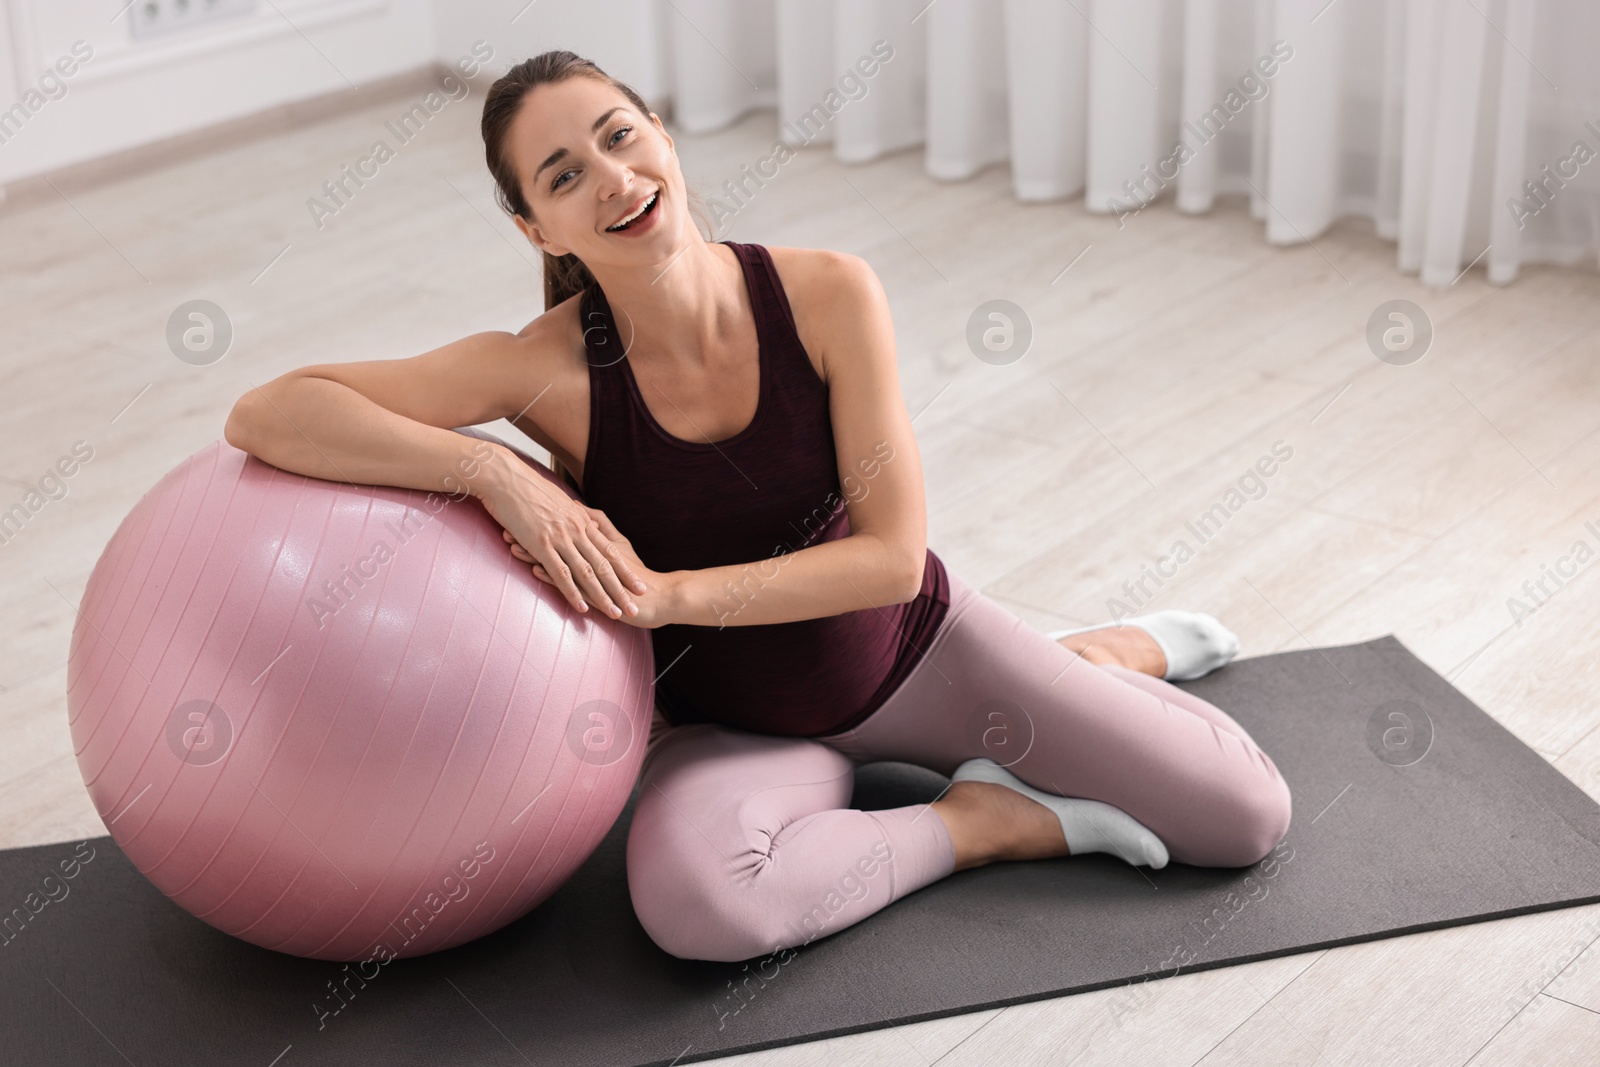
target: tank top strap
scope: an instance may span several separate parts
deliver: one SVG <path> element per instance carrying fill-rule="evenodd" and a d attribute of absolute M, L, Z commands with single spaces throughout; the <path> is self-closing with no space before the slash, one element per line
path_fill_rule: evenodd
<path fill-rule="evenodd" d="M 731 249 L 740 262 L 758 329 L 764 335 L 769 333 L 786 343 L 799 340 L 792 310 L 768 251 L 763 245 L 721 241 Z M 579 314 L 588 364 L 593 369 L 615 368 L 626 355 L 609 303 L 597 282 L 590 281 L 580 293 Z"/>
<path fill-rule="evenodd" d="M 592 376 L 597 371 L 608 371 L 613 374 L 620 373 L 621 364 L 626 355 L 626 349 L 616 327 L 609 304 L 597 282 L 591 281 L 580 291 L 579 314 L 587 362 Z"/>
<path fill-rule="evenodd" d="M 590 417 L 584 464 L 585 475 L 581 483 L 568 469 L 563 471 L 566 483 L 581 495 L 586 494 L 591 482 L 589 472 L 600 459 L 602 428 L 624 426 L 634 420 L 623 374 L 623 359 L 625 352 L 614 328 L 608 303 L 598 283 L 591 281 L 581 292 L 579 300 L 579 317 L 588 369 Z"/>
<path fill-rule="evenodd" d="M 800 339 L 791 305 L 767 248 L 759 244 L 724 241 L 735 252 L 743 267 L 756 321 L 764 352 L 770 350 L 772 357 L 770 363 L 775 374 L 792 385 L 813 386 L 823 384 Z"/>

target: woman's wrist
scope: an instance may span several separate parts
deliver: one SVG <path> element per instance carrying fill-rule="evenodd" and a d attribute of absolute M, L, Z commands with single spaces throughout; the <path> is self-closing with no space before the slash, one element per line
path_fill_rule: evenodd
<path fill-rule="evenodd" d="M 459 478 L 457 484 L 464 484 L 468 493 L 493 510 L 493 505 L 501 500 L 514 483 L 516 468 L 522 464 L 507 447 L 498 443 L 486 442 L 479 439 L 458 461 L 457 468 L 465 477 Z M 489 451 L 487 456 L 482 452 L 485 446 Z"/>
<path fill-rule="evenodd" d="M 679 624 L 687 621 L 685 610 L 688 592 L 694 573 L 690 569 L 659 573 L 655 581 L 660 587 L 662 625 Z"/>

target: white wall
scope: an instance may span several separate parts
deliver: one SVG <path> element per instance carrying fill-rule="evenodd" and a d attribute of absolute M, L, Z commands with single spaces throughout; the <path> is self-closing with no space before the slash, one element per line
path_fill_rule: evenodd
<path fill-rule="evenodd" d="M 521 0 L 436 0 L 437 55 L 446 64 L 469 52 L 472 42 L 482 39 L 494 48 L 495 59 L 488 66 L 496 76 L 523 59 L 551 49 L 568 49 L 593 61 L 607 73 L 633 86 L 653 108 L 667 103 L 671 57 L 663 30 L 667 18 L 677 17 L 660 0 L 581 0 L 577 2 L 538 1 L 524 8 Z M 693 8 L 689 0 L 676 0 L 682 7 Z"/>
<path fill-rule="evenodd" d="M 0 0 L 0 173 L 1 184 L 224 121 L 429 65 L 442 57 L 447 64 L 468 50 L 463 46 L 438 54 L 434 9 L 455 6 L 441 0 L 258 0 L 255 12 L 160 38 L 133 40 L 126 0 Z M 59 59 L 77 70 L 52 85 L 52 69 Z M 87 62 L 75 63 L 74 42 L 80 53 L 93 52 Z"/>
<path fill-rule="evenodd" d="M 0 0 L 0 186 L 100 156 L 437 63 L 451 66 L 481 39 L 495 50 L 486 70 L 496 77 L 515 62 L 552 48 L 571 49 L 635 87 L 654 108 L 670 107 L 672 33 L 693 35 L 692 26 L 677 24 L 696 15 L 702 0 L 585 0 L 565 3 L 489 0 L 257 0 L 255 12 L 163 37 L 134 40 L 127 0 Z M 39 81 L 60 59 L 77 69 L 48 92 L 39 92 Z M 79 41 L 79 53 L 93 51 L 85 63 L 72 53 Z"/>

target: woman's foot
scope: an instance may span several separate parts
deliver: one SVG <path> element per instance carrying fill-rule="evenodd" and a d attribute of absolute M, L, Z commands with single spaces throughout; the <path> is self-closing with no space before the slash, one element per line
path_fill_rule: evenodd
<path fill-rule="evenodd" d="M 955 871 L 999 861 L 1049 858 L 1106 851 L 1134 865 L 1165 866 L 1169 855 L 1160 840 L 1139 822 L 1116 807 L 1089 799 L 1056 796 L 1034 789 L 989 759 L 980 758 L 964 762 L 957 770 L 949 789 L 931 805 L 946 823 L 955 851 Z"/>
<path fill-rule="evenodd" d="M 1090 663 L 1098 665 L 1110 663 L 1159 678 L 1164 677 L 1167 665 L 1164 651 L 1151 635 L 1137 626 L 1106 626 L 1086 631 L 1076 631 L 1057 636 L 1059 632 L 1050 634 L 1061 645 L 1077 653 Z"/>
<path fill-rule="evenodd" d="M 1063 857 L 1071 854 L 1059 821 L 1049 809 L 1004 786 L 978 781 L 954 781 L 944 794 L 930 805 L 946 824 L 955 850 L 955 871 L 985 865 L 992 862 Z"/>
<path fill-rule="evenodd" d="M 1240 650 L 1239 638 L 1209 614 L 1170 609 L 1126 619 L 1119 625 L 1052 631 L 1047 636 L 1094 663 L 1110 662 L 1167 680 L 1189 680 L 1203 676 L 1230 661 Z"/>

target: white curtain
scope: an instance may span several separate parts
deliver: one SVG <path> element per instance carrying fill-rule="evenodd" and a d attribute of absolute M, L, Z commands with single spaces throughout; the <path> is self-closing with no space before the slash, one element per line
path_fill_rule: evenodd
<path fill-rule="evenodd" d="M 1362 215 L 1397 246 L 1397 266 L 1431 285 L 1449 285 L 1471 266 L 1486 269 L 1491 282 L 1509 283 L 1522 263 L 1600 264 L 1600 0 L 739 0 L 661 0 L 675 116 L 691 132 L 714 130 L 756 107 L 777 107 L 777 137 L 789 145 L 827 145 L 847 163 L 921 144 L 929 175 L 959 181 L 992 164 L 1009 163 L 1015 196 L 1028 202 L 1082 197 L 1087 210 L 1129 218 L 1153 198 L 1170 198 L 1182 212 L 1206 212 L 1219 194 L 1244 194 L 1269 243 L 1314 242 L 1337 218 Z"/>

